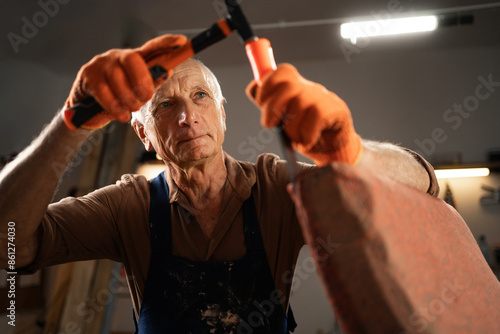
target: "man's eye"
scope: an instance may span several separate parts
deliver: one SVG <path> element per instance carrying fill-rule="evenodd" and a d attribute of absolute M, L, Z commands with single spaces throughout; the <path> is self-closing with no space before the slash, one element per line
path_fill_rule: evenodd
<path fill-rule="evenodd" d="M 208 95 L 206 94 L 208 93 L 201 91 L 199 92 L 197 92 L 196 95 L 198 98 L 202 98 Z"/>
<path fill-rule="evenodd" d="M 160 103 L 159 106 L 161 108 L 167 108 L 169 105 L 170 107 L 170 105 L 169 101 L 164 101 Z"/>

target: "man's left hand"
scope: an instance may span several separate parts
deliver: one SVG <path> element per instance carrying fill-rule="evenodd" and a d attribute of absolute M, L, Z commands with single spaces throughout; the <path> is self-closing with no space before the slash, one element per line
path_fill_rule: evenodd
<path fill-rule="evenodd" d="M 270 128 L 283 124 L 284 129 L 297 150 L 314 161 L 319 167 L 333 161 L 339 161 L 351 164 L 356 164 L 361 154 L 362 148 L 361 139 L 354 129 L 351 114 L 345 102 L 332 92 L 328 91 L 324 86 L 304 79 L 293 66 L 288 64 L 279 65 L 277 70 L 266 74 L 263 78 L 260 86 L 253 80 L 246 89 L 248 97 L 261 109 L 261 124 L 265 127 Z"/>

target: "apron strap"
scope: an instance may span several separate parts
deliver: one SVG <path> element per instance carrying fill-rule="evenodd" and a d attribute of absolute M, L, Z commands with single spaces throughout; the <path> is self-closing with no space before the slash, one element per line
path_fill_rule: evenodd
<path fill-rule="evenodd" d="M 164 175 L 164 171 L 151 181 L 150 190 L 150 204 L 149 219 L 151 238 L 151 242 L 152 256 L 163 256 L 172 254 L 171 218 L 171 212 L 169 200 L 169 190 Z"/>
<path fill-rule="evenodd" d="M 257 217 L 255 206 L 252 195 L 246 200 L 245 200 L 242 206 L 244 219 L 243 226 L 244 235 L 246 250 L 247 253 L 261 252 L 265 251 L 262 239 L 262 235 Z"/>
<path fill-rule="evenodd" d="M 243 204 L 244 226 L 245 244 L 247 253 L 260 252 L 266 253 L 264 248 L 262 236 L 253 199 L 252 194 Z M 286 327 L 288 331 L 293 332 L 297 326 L 292 309 L 290 304 L 287 311 L 285 322 L 286 320 Z"/>
<path fill-rule="evenodd" d="M 294 332 L 295 328 L 296 330 L 297 325 L 292 309 L 291 304 L 289 304 L 288 310 L 286 315 L 287 319 L 286 318 L 287 324 L 287 330 L 291 332 Z"/>

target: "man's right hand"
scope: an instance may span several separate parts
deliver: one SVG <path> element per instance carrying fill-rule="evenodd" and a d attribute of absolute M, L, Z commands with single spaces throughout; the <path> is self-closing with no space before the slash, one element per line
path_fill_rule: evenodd
<path fill-rule="evenodd" d="M 81 68 L 73 85 L 62 113 L 66 126 L 71 129 L 77 129 L 71 122 L 74 111 L 70 108 L 89 97 L 93 97 L 102 107 L 103 111 L 92 118 L 82 125 L 82 128 L 91 129 L 96 129 L 104 126 L 112 120 L 117 119 L 122 122 L 129 121 L 131 112 L 139 110 L 141 106 L 151 98 L 154 92 L 154 88 L 162 83 L 166 78 L 154 81 L 148 69 L 155 65 L 159 65 L 168 70 L 168 78 L 173 70 L 164 65 L 178 54 L 174 51 L 186 43 L 187 39 L 182 35 L 163 35 L 147 42 L 141 47 L 134 49 L 113 49 L 96 56 Z"/>

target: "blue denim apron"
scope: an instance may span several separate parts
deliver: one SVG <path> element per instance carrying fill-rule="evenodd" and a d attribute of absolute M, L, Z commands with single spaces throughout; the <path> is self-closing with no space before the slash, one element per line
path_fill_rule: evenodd
<path fill-rule="evenodd" d="M 276 291 L 263 244 L 252 196 L 243 203 L 244 231 L 246 254 L 239 259 L 232 261 L 195 261 L 172 255 L 172 242 L 169 197 L 168 187 L 163 172 L 151 181 L 150 194 L 150 210 L 149 217 L 152 253 L 138 323 L 134 320 L 136 327 L 136 333 L 142 334 L 183 333 L 255 333 L 284 334 L 295 329 L 296 325 L 290 306 L 287 318 L 279 299 L 282 295 Z"/>

